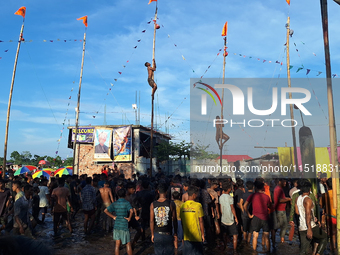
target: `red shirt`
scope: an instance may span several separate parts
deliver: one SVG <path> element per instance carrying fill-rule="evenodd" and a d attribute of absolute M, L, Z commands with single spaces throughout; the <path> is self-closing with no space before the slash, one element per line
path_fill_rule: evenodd
<path fill-rule="evenodd" d="M 270 200 L 269 196 L 263 193 L 257 193 L 259 192 L 252 194 L 247 198 L 248 203 L 252 203 L 253 213 L 253 215 L 257 217 L 262 220 L 268 220 L 269 218 L 268 209 L 268 205 L 270 205 Z"/>
<path fill-rule="evenodd" d="M 286 209 L 286 203 L 279 203 L 280 199 L 284 199 L 285 197 L 284 191 L 283 190 L 280 186 L 276 186 L 274 190 L 274 207 L 276 211 L 285 211 Z"/>

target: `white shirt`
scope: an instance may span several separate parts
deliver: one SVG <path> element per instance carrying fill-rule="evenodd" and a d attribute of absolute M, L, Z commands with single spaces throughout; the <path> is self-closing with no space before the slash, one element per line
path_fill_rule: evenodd
<path fill-rule="evenodd" d="M 300 221 L 299 231 L 306 231 L 307 229 L 306 217 L 305 212 L 305 208 L 303 205 L 304 199 L 309 196 L 308 195 L 302 196 L 301 194 L 298 198 L 296 203 L 298 208 L 299 214 L 299 223 Z M 311 210 L 311 226 L 313 229 L 316 225 L 315 221 L 314 220 L 315 216 L 314 215 L 314 201 L 313 203 L 313 207 Z"/>
<path fill-rule="evenodd" d="M 48 187 L 46 186 L 39 186 L 39 190 L 40 190 L 39 194 L 38 194 L 40 199 L 39 206 L 40 208 L 47 207 L 49 205 L 48 200 L 46 196 L 46 195 L 50 194 L 49 191 Z"/>

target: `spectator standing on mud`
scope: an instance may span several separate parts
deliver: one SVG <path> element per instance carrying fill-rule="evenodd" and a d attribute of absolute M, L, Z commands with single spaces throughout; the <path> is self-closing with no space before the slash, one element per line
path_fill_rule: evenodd
<path fill-rule="evenodd" d="M 150 204 L 150 220 L 151 240 L 154 244 L 154 249 L 155 255 L 174 255 L 174 238 L 172 234 L 174 228 L 174 236 L 177 236 L 177 223 L 176 206 L 174 202 L 166 198 L 167 191 L 167 187 L 164 183 L 160 183 L 157 188 L 159 195 L 159 199 Z"/>
<path fill-rule="evenodd" d="M 81 194 L 82 202 L 82 206 L 85 218 L 84 221 L 84 230 L 85 234 L 90 234 L 91 231 L 93 227 L 95 219 L 95 213 L 97 208 L 96 205 L 96 192 L 95 187 L 91 186 L 92 178 L 87 176 L 86 181 L 86 186 L 82 189 Z M 88 228 L 88 222 L 90 219 L 90 224 Z"/>
<path fill-rule="evenodd" d="M 251 220 L 246 212 L 245 208 L 244 207 L 246 200 L 247 202 L 248 197 L 254 193 L 254 183 L 251 181 L 247 181 L 246 184 L 247 191 L 245 192 L 240 200 L 240 206 L 242 213 L 243 236 L 243 238 L 249 245 L 252 233 L 250 228 L 251 224 Z M 252 205 L 250 202 L 248 205 L 247 211 L 251 214 L 252 214 Z"/>
<path fill-rule="evenodd" d="M 48 181 L 47 179 L 43 179 L 40 183 L 40 186 L 38 186 L 39 190 L 39 199 L 40 197 L 39 206 L 41 212 L 42 210 L 42 217 L 41 222 L 43 223 L 45 219 L 45 215 L 47 212 L 48 206 L 50 202 L 50 195 L 49 190 L 47 186 Z"/>
<path fill-rule="evenodd" d="M 70 192 L 68 188 L 64 187 L 65 181 L 62 177 L 58 181 L 59 186 L 53 190 L 51 197 L 51 202 L 53 206 L 53 216 L 54 234 L 57 235 L 59 225 L 60 221 L 60 218 L 65 221 L 69 229 L 70 233 L 72 233 L 72 228 L 71 224 L 69 220 L 67 209 L 67 204 L 73 211 L 70 201 Z"/>
<path fill-rule="evenodd" d="M 203 242 L 205 241 L 204 232 L 204 224 L 203 215 L 204 217 L 203 209 L 201 204 L 195 201 L 199 193 L 198 188 L 194 186 L 190 186 L 188 189 L 188 200 L 182 204 L 180 211 L 180 217 L 182 221 L 183 232 L 184 238 L 184 244 L 183 255 L 203 255 Z"/>
<path fill-rule="evenodd" d="M 103 211 L 115 221 L 113 234 L 113 238 L 116 242 L 115 247 L 115 255 L 119 255 L 119 251 L 121 244 L 126 246 L 127 254 L 132 255 L 132 249 L 130 239 L 130 233 L 128 227 L 128 222 L 131 220 L 133 212 L 131 204 L 125 199 L 126 193 L 125 188 L 118 190 L 117 194 L 119 199 L 113 203 Z M 112 213 L 116 213 L 115 217 Z"/>
<path fill-rule="evenodd" d="M 104 212 L 105 209 L 114 202 L 114 201 L 111 189 L 109 187 L 109 182 L 107 181 L 105 181 L 103 187 L 99 189 L 99 190 L 101 197 L 103 203 L 102 204 L 101 210 L 103 213 L 103 228 L 106 232 L 108 226 L 108 230 L 112 229 L 112 225 L 113 226 L 111 218 L 107 217 L 107 216 Z"/>

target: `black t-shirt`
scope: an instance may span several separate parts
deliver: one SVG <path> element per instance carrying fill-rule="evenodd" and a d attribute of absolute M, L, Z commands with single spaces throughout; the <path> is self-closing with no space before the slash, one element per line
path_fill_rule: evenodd
<path fill-rule="evenodd" d="M 164 202 L 160 202 L 156 201 L 153 202 L 154 211 L 155 223 L 155 228 L 154 228 L 156 233 L 162 232 L 165 233 L 172 233 L 172 211 L 170 206 L 171 202 L 170 200 L 165 200 Z"/>
<path fill-rule="evenodd" d="M 5 188 L 4 192 L 0 192 L 0 217 L 2 217 L 5 212 L 5 210 L 6 204 L 10 196 L 10 190 L 6 188 Z"/>
<path fill-rule="evenodd" d="M 151 191 L 147 190 L 143 190 L 136 193 L 135 203 L 136 202 L 140 205 L 142 209 L 141 211 L 141 215 L 140 215 L 142 219 L 148 220 L 150 216 L 150 207 L 151 203 L 154 201 L 154 195 Z"/>
<path fill-rule="evenodd" d="M 243 198 L 243 205 L 244 205 L 250 195 L 254 194 L 254 192 L 245 191 L 247 192 L 243 193 L 242 200 Z M 252 213 L 252 206 L 250 202 L 248 205 L 248 211 L 251 215 Z"/>
<path fill-rule="evenodd" d="M 242 199 L 243 194 L 244 194 L 243 190 L 239 189 L 237 189 L 234 194 L 234 202 L 235 208 L 240 209 L 237 205 L 238 202 L 239 204 L 241 197 Z"/>

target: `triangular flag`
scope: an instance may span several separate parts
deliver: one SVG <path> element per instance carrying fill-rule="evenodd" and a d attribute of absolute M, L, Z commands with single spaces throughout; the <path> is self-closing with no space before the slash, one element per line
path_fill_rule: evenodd
<path fill-rule="evenodd" d="M 24 7 L 19 8 L 14 14 L 16 15 L 20 15 L 24 18 L 25 18 L 26 8 L 27 7 L 22 6 Z"/>
<path fill-rule="evenodd" d="M 289 6 L 290 4 L 290 0 L 286 0 L 286 1 L 288 4 Z"/>
<path fill-rule="evenodd" d="M 294 66 L 290 65 L 289 69 L 290 71 L 293 67 Z"/>
<path fill-rule="evenodd" d="M 83 20 L 83 24 L 86 26 L 84 27 L 88 27 L 87 19 L 87 15 L 85 16 L 84 16 L 80 18 L 76 19 L 79 20 Z"/>
<path fill-rule="evenodd" d="M 150 0 L 148 4 L 149 4 L 154 1 L 158 1 L 156 0 Z"/>
<path fill-rule="evenodd" d="M 222 36 L 227 36 L 227 32 L 228 22 L 226 22 L 223 27 L 222 34 Z"/>
<path fill-rule="evenodd" d="M 296 72 L 296 73 L 303 69 L 303 67 L 299 67 Z"/>
<path fill-rule="evenodd" d="M 306 75 L 308 75 L 311 70 L 309 69 L 307 69 Z"/>

